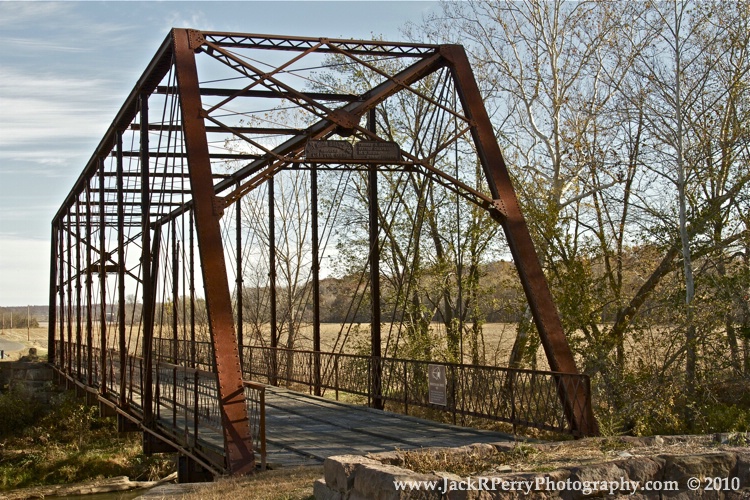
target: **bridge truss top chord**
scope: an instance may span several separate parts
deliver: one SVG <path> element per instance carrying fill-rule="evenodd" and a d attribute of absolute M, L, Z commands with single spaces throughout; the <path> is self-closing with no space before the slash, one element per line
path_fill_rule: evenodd
<path fill-rule="evenodd" d="M 382 327 L 399 314 L 382 317 L 381 277 L 394 277 L 395 270 L 380 271 L 383 242 L 399 210 L 425 210 L 436 188 L 467 210 L 476 210 L 502 225 L 506 245 L 516 267 L 552 373 L 574 375 L 578 373 L 468 59 L 461 46 L 310 38 L 173 29 L 147 66 L 52 221 L 49 343 L 51 360 L 61 371 L 115 403 L 119 411 L 137 420 L 146 432 L 195 452 L 197 460 L 212 461 L 175 435 L 165 435 L 159 424 L 158 378 L 168 376 L 167 366 L 174 368 L 172 387 L 177 387 L 178 370 L 196 370 L 204 340 L 216 379 L 215 392 L 226 461 L 211 466 L 237 475 L 255 468 L 252 405 L 247 405 L 243 350 L 249 335 L 277 350 L 284 331 L 289 344 L 295 324 L 279 314 L 279 290 L 291 289 L 293 282 L 281 267 L 288 264 L 284 244 L 296 243 L 306 256 L 302 291 L 312 330 L 312 351 L 320 354 L 320 276 L 325 245 L 336 237 L 331 221 L 349 197 L 358 195 L 367 207 L 365 249 L 359 302 L 369 305 L 371 371 L 368 375 L 371 405 L 384 407 L 382 362 L 392 344 L 382 337 Z M 587 384 L 559 382 L 554 386 L 572 433 L 587 436 L 597 432 Z M 245 330 L 250 313 L 247 295 L 248 263 L 262 263 L 264 283 L 253 288 L 264 296 L 262 327 Z M 423 186 L 414 200 L 378 199 L 378 178 L 392 175 L 396 194 L 406 186 Z M 360 174 L 357 183 L 329 192 L 323 208 L 319 203 L 318 176 L 336 176 L 339 187 L 352 172 Z M 306 227 L 289 229 L 288 210 L 305 213 Z M 322 391 L 320 355 L 312 358 L 316 395 Z M 138 401 L 133 399 L 132 359 L 138 359 Z M 292 173 L 306 182 L 304 190 L 293 191 Z M 305 149 L 312 141 L 320 141 L 317 157 Z M 277 383 L 274 354 L 268 383 Z"/>

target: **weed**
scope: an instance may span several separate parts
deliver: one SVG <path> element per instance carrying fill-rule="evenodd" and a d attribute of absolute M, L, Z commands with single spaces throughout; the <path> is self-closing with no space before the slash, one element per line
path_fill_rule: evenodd
<path fill-rule="evenodd" d="M 0 489 L 6 490 L 29 486 L 59 484 L 124 475 L 136 480 L 154 480 L 169 474 L 174 468 L 172 457 L 161 455 L 143 456 L 139 435 L 129 434 L 123 437 L 116 432 L 116 424 L 112 418 L 100 418 L 96 407 L 88 407 L 71 393 L 63 393 L 52 399 L 45 415 L 38 409 L 32 399 L 11 399 L 18 414 L 24 417 L 15 419 L 11 435 L 4 440 L 0 449 Z"/>

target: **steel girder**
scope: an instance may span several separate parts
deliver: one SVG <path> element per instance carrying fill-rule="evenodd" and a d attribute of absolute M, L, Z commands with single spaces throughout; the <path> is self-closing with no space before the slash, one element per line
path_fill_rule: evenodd
<path fill-rule="evenodd" d="M 52 245 L 50 285 L 50 357 L 58 363 L 69 353 L 54 353 L 54 340 L 62 339 L 71 308 L 55 308 L 66 303 L 64 284 L 85 273 L 87 293 L 86 302 L 91 305 L 92 268 L 91 251 L 99 253 L 100 288 L 105 288 L 106 262 L 116 263 L 120 284 L 116 300 L 123 301 L 122 279 L 135 273 L 124 264 L 121 250 L 106 251 L 103 227 L 116 227 L 118 248 L 141 239 L 141 275 L 144 291 L 144 357 L 150 355 L 149 323 L 153 323 L 153 277 L 158 271 L 153 254 L 161 227 L 189 212 L 191 241 L 194 222 L 218 380 L 228 472 L 245 473 L 253 468 L 253 452 L 244 400 L 242 373 L 220 226 L 224 209 L 283 169 L 294 168 L 304 161 L 304 148 L 309 140 L 325 139 L 335 133 L 352 133 L 369 140 L 381 140 L 371 126 L 359 126 L 360 118 L 371 116 L 379 105 L 398 92 L 409 92 L 443 110 L 460 124 L 452 140 L 469 133 L 491 190 L 486 195 L 435 167 L 431 159 L 403 151 L 398 165 L 410 168 L 485 208 L 502 225 L 551 369 L 563 373 L 579 373 L 575 363 L 488 116 L 466 54 L 461 46 L 399 43 L 211 32 L 175 28 L 166 38 L 124 104 L 52 222 Z M 382 76 L 372 87 L 358 95 L 299 90 L 284 79 L 284 70 L 311 54 L 333 54 Z M 269 97 L 289 101 L 316 120 L 304 127 L 253 126 L 226 122 L 214 112 L 235 99 L 264 99 Z M 581 436 L 598 433 L 586 387 L 569 388 L 562 385 L 559 394 L 568 419 Z M 212 161 L 238 156 L 211 153 L 207 134 L 217 133 L 240 138 L 252 146 L 253 154 L 238 155 L 249 163 L 229 173 L 212 172 Z M 197 57 L 212 58 L 249 82 L 245 87 L 220 88 L 199 82 Z M 415 87 L 425 77 L 448 70 L 462 109 L 450 109 Z M 178 123 L 153 123 L 148 117 L 149 96 L 176 95 L 181 118 Z M 292 58 L 270 70 L 258 68 L 253 59 L 241 57 L 235 51 L 245 49 L 292 52 Z M 77 235 L 77 245 L 85 244 L 86 268 L 66 271 L 74 252 L 64 249 L 63 232 L 77 231 L 74 227 L 86 227 L 86 236 Z M 123 159 L 136 157 L 142 165 L 186 159 L 188 171 L 123 171 Z M 149 132 L 161 133 L 167 131 L 181 134 L 184 150 L 158 151 L 149 148 Z M 371 63 L 378 56 L 408 61 L 392 74 L 387 74 Z M 124 151 L 122 133 L 140 133 L 140 151 Z M 184 183 L 170 190 L 151 186 L 153 179 L 176 179 Z M 282 138 L 272 148 L 261 145 L 252 134 L 267 134 Z M 117 342 L 124 357 L 123 305 L 117 304 L 120 323 Z M 140 223 L 141 235 L 123 237 L 123 230 Z M 123 179 L 140 179 L 140 189 L 128 188 Z M 91 311 L 88 307 L 86 331 L 91 338 Z M 99 242 L 92 240 L 92 226 L 99 227 Z M 105 161 L 114 157 L 117 168 L 105 168 Z M 100 343 L 107 345 L 106 328 L 102 325 Z M 104 371 L 107 360 L 103 351 L 100 361 Z M 204 99 L 219 98 L 219 103 L 209 104 Z M 176 80 L 163 82 L 172 71 Z M 372 181 L 378 168 L 370 166 Z M 100 316 L 107 313 L 102 299 Z M 116 192 L 116 199 L 105 199 Z M 108 179 L 116 177 L 116 186 Z"/>

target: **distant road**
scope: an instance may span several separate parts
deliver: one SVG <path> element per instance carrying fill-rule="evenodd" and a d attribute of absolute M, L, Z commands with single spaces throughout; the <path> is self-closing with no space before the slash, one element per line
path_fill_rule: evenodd
<path fill-rule="evenodd" d="M 8 340 L 0 337 L 0 349 L 6 353 L 14 351 L 19 351 L 27 349 L 24 344 L 17 342 Z"/>

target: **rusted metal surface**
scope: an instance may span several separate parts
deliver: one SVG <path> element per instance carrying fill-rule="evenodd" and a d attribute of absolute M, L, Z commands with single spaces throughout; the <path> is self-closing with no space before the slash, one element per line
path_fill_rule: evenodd
<path fill-rule="evenodd" d="M 184 139 L 187 154 L 196 223 L 199 250 L 211 336 L 213 344 L 218 381 L 218 391 L 222 413 L 228 469 L 233 475 L 251 472 L 255 467 L 252 441 L 244 398 L 244 390 L 225 264 L 219 216 L 215 211 L 215 194 L 213 190 L 211 170 L 196 67 L 194 53 L 189 46 L 188 31 L 173 29 L 176 77 L 180 91 L 179 98 L 181 108 Z"/>
<path fill-rule="evenodd" d="M 55 363 L 57 352 L 56 348 L 57 296 L 57 286 L 58 266 L 58 247 L 57 243 L 58 235 L 58 229 L 54 221 L 51 225 L 51 240 L 50 263 L 49 297 L 48 320 L 48 363 Z"/>
<path fill-rule="evenodd" d="M 548 360 L 553 371 L 572 374 L 578 371 L 538 257 L 515 193 L 505 162 L 496 139 L 480 93 L 464 50 L 462 46 L 446 46 L 440 50 L 450 60 L 456 81 L 459 95 L 468 118 L 474 122 L 471 132 L 494 198 L 502 201 L 504 215 L 500 221 L 502 225 Z M 588 435 L 599 434 L 591 406 L 584 403 L 589 396 L 584 386 L 561 384 L 566 410 L 581 433 Z"/>
<path fill-rule="evenodd" d="M 146 426 L 142 419 L 143 395 L 145 379 L 143 371 L 145 363 L 142 357 L 127 354 L 125 366 L 120 364 L 120 352 L 111 349 L 108 353 L 108 371 L 115 373 L 124 373 L 128 383 L 124 395 L 128 403 L 124 408 L 119 402 L 121 397 L 117 377 L 105 380 L 98 364 L 94 364 L 92 373 L 71 374 L 61 372 L 68 382 L 96 396 L 98 401 L 109 408 L 115 408 L 117 413 L 136 425 L 134 430 L 146 433 L 153 452 L 168 446 L 170 450 L 176 451 L 197 461 L 214 475 L 218 476 L 224 473 L 222 450 L 223 432 L 216 373 L 165 362 L 153 363 L 153 385 L 155 413 L 158 417 L 152 426 Z M 243 392 L 246 401 L 249 425 L 254 440 L 259 443 L 257 452 L 261 465 L 265 466 L 266 445 L 265 432 L 265 385 L 250 381 L 243 381 Z M 107 383 L 109 391 L 102 395 L 97 388 L 89 386 L 86 381 L 89 376 L 98 384 Z M 100 353 L 95 348 L 94 355 L 100 358 Z M 59 349 L 61 344 L 57 340 L 55 348 Z"/>
<path fill-rule="evenodd" d="M 383 372 L 383 392 L 381 397 L 386 410 L 408 414 L 410 407 L 427 408 L 452 415 L 456 424 L 461 416 L 509 423 L 515 426 L 542 429 L 580 437 L 588 435 L 566 418 L 566 410 L 559 397 L 559 390 L 581 387 L 588 395 L 589 379 L 586 375 L 452 363 L 441 363 L 384 357 L 380 359 Z M 368 398 L 372 397 L 368 374 L 372 357 L 360 355 L 324 352 L 320 354 L 323 371 L 321 384 L 324 395 L 337 398 L 342 393 Z M 315 386 L 314 364 L 315 352 L 277 348 L 275 354 L 282 361 L 277 380 L 300 391 L 311 391 Z M 269 381 L 268 361 L 274 350 L 266 347 L 247 347 L 246 377 L 265 382 Z M 431 404 L 429 400 L 428 367 L 431 364 L 443 367 L 446 373 L 446 400 L 444 405 Z M 590 399 L 580 404 L 590 405 Z"/>
<path fill-rule="evenodd" d="M 381 360 L 382 352 L 380 271 L 379 267 L 380 259 L 379 224 L 378 176 L 376 167 L 371 164 L 368 174 L 367 188 L 369 221 L 368 225 L 369 245 L 369 255 L 368 259 L 370 286 L 371 316 L 371 377 L 370 401 L 373 408 L 383 409 L 382 390 L 382 369 Z M 376 117 L 374 109 L 369 109 L 367 116 L 367 130 L 376 135 Z"/>
<path fill-rule="evenodd" d="M 98 174 L 99 182 L 99 227 L 101 228 L 99 232 L 99 285 L 100 289 L 99 298 L 100 314 L 99 312 L 100 335 L 100 346 L 107 346 L 107 314 L 106 307 L 107 303 L 106 254 L 106 233 L 104 229 L 106 226 L 104 207 L 105 200 L 104 185 L 104 162 L 100 157 Z M 102 381 L 100 388 L 100 393 L 105 394 L 107 390 L 106 382 L 107 374 L 107 350 L 102 347 L 100 361 L 101 365 Z"/>
<path fill-rule="evenodd" d="M 150 211 L 150 180 L 149 171 L 150 167 L 149 144 L 148 128 L 142 128 L 140 134 L 141 170 L 140 174 L 141 200 L 141 258 L 140 263 L 142 288 L 143 326 L 142 350 L 145 366 L 145 382 L 142 396 L 143 420 L 146 427 L 151 426 L 153 421 L 153 391 L 151 382 L 153 357 L 152 352 L 153 327 L 154 323 L 152 304 L 154 300 L 153 295 L 153 285 L 155 281 L 151 271 L 152 265 Z M 140 123 L 149 123 L 148 95 L 143 91 L 138 98 Z"/>
<path fill-rule="evenodd" d="M 311 216 L 312 260 L 312 305 L 313 327 L 314 373 L 314 393 L 317 397 L 321 395 L 321 366 L 320 361 L 321 339 L 320 310 L 320 258 L 319 235 L 319 225 L 318 212 L 319 208 L 318 199 L 318 169 L 313 165 L 310 174 L 311 190 L 310 188 Z"/>
<path fill-rule="evenodd" d="M 161 362 L 192 369 L 201 366 L 216 374 L 216 408 L 220 415 L 223 456 L 208 458 L 189 448 L 201 444 L 176 442 L 174 436 L 165 438 L 213 467 L 232 474 L 252 471 L 255 452 L 241 368 L 259 331 L 272 349 L 265 360 L 270 383 L 287 382 L 289 354 L 279 348 L 290 330 L 288 314 L 275 306 L 288 284 L 276 267 L 285 264 L 284 176 L 288 170 L 310 171 L 310 205 L 313 209 L 308 308 L 313 319 L 309 385 L 316 394 L 325 393 L 332 358 L 320 348 L 321 264 L 331 229 L 323 218 L 329 200 L 318 202 L 319 172 L 354 171 L 363 176 L 362 195 L 368 202 L 368 256 L 361 269 L 369 288 L 370 355 L 366 364 L 366 395 L 374 406 L 394 405 L 398 396 L 406 409 L 421 402 L 405 388 L 397 397 L 388 384 L 396 372 L 406 381 L 420 370 L 418 363 L 394 365 L 380 350 L 382 339 L 379 282 L 382 278 L 379 226 L 387 224 L 376 188 L 384 172 L 413 174 L 483 209 L 503 227 L 552 370 L 551 375 L 534 375 L 524 383 L 529 387 L 541 380 L 560 398 L 557 405 L 547 398 L 543 402 L 562 411 L 569 432 L 579 436 L 598 432 L 590 404 L 590 388 L 580 379 L 493 131 L 463 48 L 456 46 L 175 30 L 166 38 L 133 89 L 53 219 L 50 283 L 50 359 L 69 377 L 91 389 L 136 420 L 149 435 L 159 435 L 163 399 L 179 400 L 179 385 Z M 425 152 L 377 136 L 374 117 L 386 112 L 387 100 L 403 91 L 439 116 L 430 123 L 452 126 L 437 130 Z M 296 66 L 312 67 L 307 58 L 323 59 L 337 56 L 373 75 L 373 86 L 357 95 L 295 86 L 289 76 Z M 263 328 L 247 328 L 246 301 L 248 246 L 255 244 L 247 231 L 250 214 L 242 203 L 256 195 L 255 216 L 264 226 L 263 258 L 268 262 L 266 289 L 270 297 Z M 458 169 L 444 169 L 437 160 L 458 146 L 460 139 L 473 147 L 489 184 L 489 191 L 461 176 Z M 281 102 L 305 116 L 303 124 L 247 119 L 235 106 L 253 110 L 271 108 Z M 196 391 L 181 403 L 197 415 L 206 395 Z M 217 65 L 225 78 L 198 80 L 198 70 Z M 266 67 L 242 52 L 250 49 L 275 56 Z M 190 436 L 200 434 L 198 418 L 186 423 Z M 432 81 L 443 85 L 441 93 L 425 91 Z M 239 150 L 227 150 L 216 144 L 241 143 Z M 504 375 L 504 383 L 514 385 L 517 376 Z M 459 393 L 465 401 L 472 400 L 469 389 Z M 346 154 L 327 151 L 338 144 Z M 131 393 L 139 387 L 136 409 Z M 444 98 L 444 91 L 454 92 L 452 100 Z"/>

